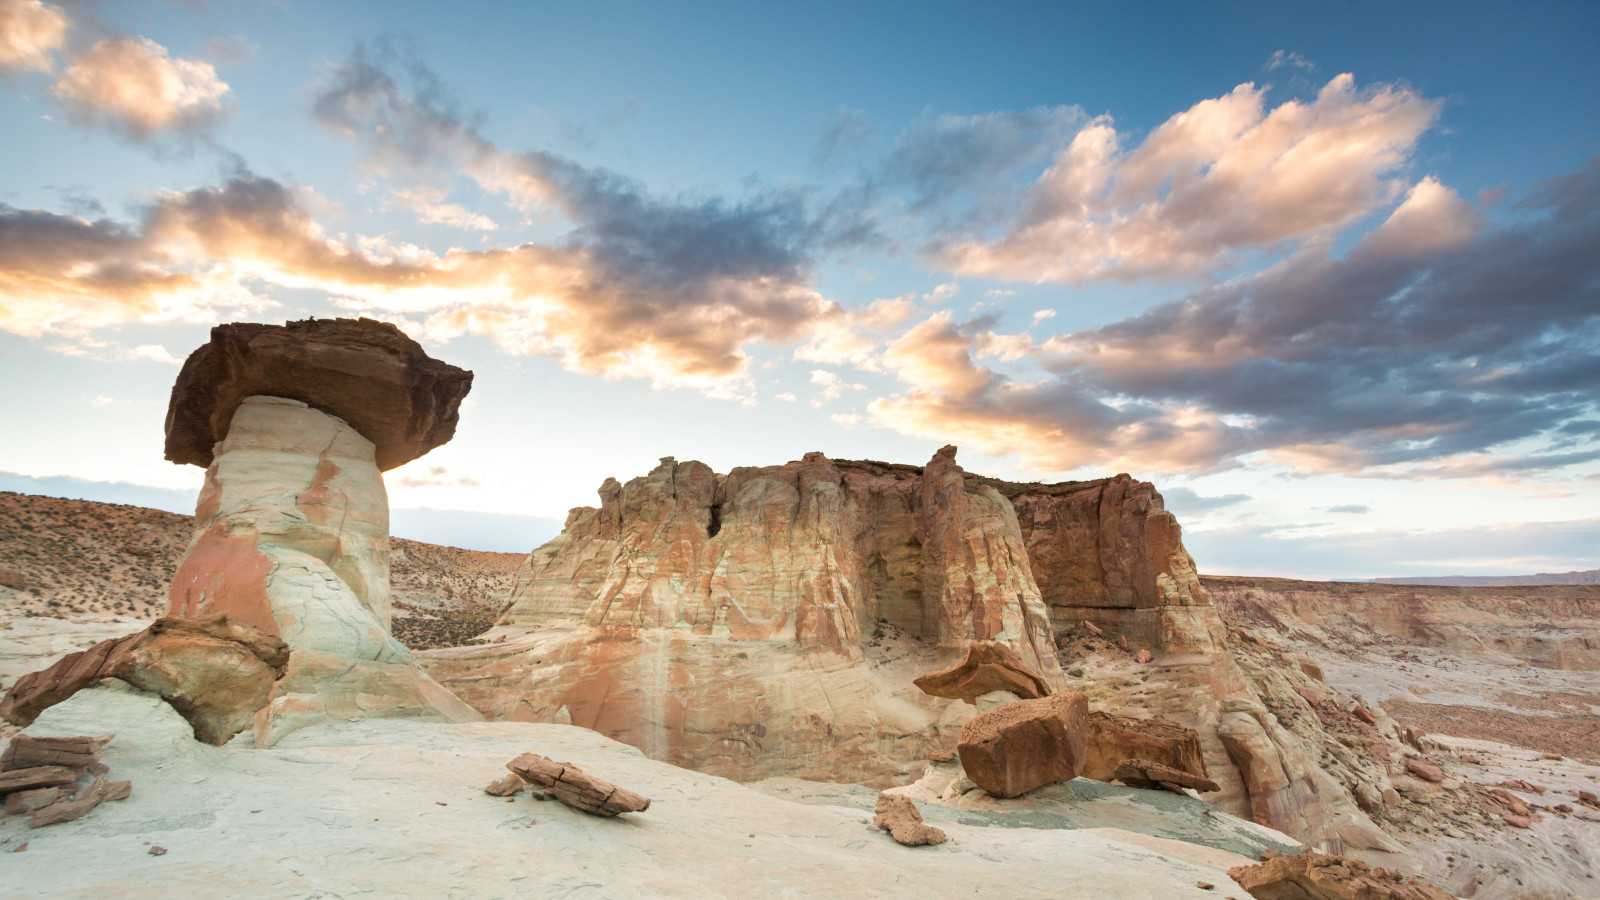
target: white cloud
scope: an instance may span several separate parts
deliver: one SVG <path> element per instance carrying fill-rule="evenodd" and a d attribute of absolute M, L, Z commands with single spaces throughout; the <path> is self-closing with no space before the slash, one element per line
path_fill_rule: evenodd
<path fill-rule="evenodd" d="M 54 67 L 54 54 L 64 44 L 69 28 L 68 20 L 59 11 L 36 0 L 0 0 L 0 77 L 16 77 L 29 72 L 51 72 Z"/>
<path fill-rule="evenodd" d="M 858 391 L 865 390 L 865 385 L 849 383 L 836 373 L 824 370 L 812 370 L 810 378 L 811 383 L 821 388 L 819 395 L 810 402 L 814 408 L 820 408 L 833 400 L 840 398 L 847 391 Z"/>
<path fill-rule="evenodd" d="M 73 119 L 90 124 L 103 124 L 133 139 L 147 140 L 164 133 L 194 133 L 212 127 L 227 111 L 230 89 L 208 62 L 171 57 L 165 47 L 146 38 L 125 36 L 103 39 L 73 58 L 51 91 Z"/>
<path fill-rule="evenodd" d="M 390 196 L 389 205 L 409 209 L 416 213 L 419 221 L 426 224 L 440 224 L 465 230 L 490 231 L 497 229 L 498 225 L 488 216 L 474 212 L 459 204 L 444 202 L 445 192 L 438 188 L 419 187 L 394 191 Z"/>

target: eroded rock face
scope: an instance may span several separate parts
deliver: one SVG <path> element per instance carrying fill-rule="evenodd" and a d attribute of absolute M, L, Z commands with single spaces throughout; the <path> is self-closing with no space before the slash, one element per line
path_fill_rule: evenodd
<path fill-rule="evenodd" d="M 967 777 L 993 797 L 1013 798 L 1045 784 L 1069 780 L 1081 774 L 1086 760 L 1088 716 L 1087 700 L 1082 693 L 1069 692 L 1039 699 L 1018 701 L 984 712 L 964 726 L 957 750 Z"/>
<path fill-rule="evenodd" d="M 169 616 L 192 617 L 222 613 L 284 640 L 291 651 L 286 671 L 255 721 L 256 741 L 267 745 L 294 728 L 326 719 L 353 716 L 418 715 L 462 721 L 477 715 L 421 671 L 412 654 L 389 634 L 388 506 L 372 442 L 345 422 L 292 399 L 255 396 L 241 402 L 208 470 L 196 513 L 196 534 L 169 590 Z"/>
<path fill-rule="evenodd" d="M 1194 561 L 1182 545 L 1180 526 L 1151 483 L 1137 482 L 1125 474 L 1094 482 L 1006 487 L 1026 544 L 1033 575 L 1058 631 L 1085 620 L 1137 644 L 1182 653 L 1210 652 L 1220 648 L 1223 628 L 1197 575 Z"/>
<path fill-rule="evenodd" d="M 1006 645 L 989 641 L 977 641 L 969 645 L 966 656 L 957 665 L 920 676 L 913 682 L 919 689 L 932 696 L 956 699 L 977 706 L 979 696 L 995 691 L 1009 692 L 1011 699 L 1035 699 L 1049 695 L 1051 690 L 1041 677 L 1026 668 L 1019 657 Z"/>
<path fill-rule="evenodd" d="M 365 318 L 298 321 L 281 326 L 246 323 L 223 324 L 212 329 L 211 340 L 188 357 L 173 389 L 166 421 L 166 459 L 205 467 L 212 463 L 214 446 L 228 434 L 237 409 L 250 396 L 274 396 L 296 400 L 349 423 L 375 445 L 374 456 L 379 470 L 386 471 L 418 457 L 452 439 L 458 420 L 459 404 L 471 388 L 472 373 L 428 357 L 421 347 L 393 325 Z"/>
<path fill-rule="evenodd" d="M 48 668 L 20 678 L 0 705 L 0 714 L 17 725 L 31 724 L 42 711 L 106 677 L 113 677 L 161 695 L 194 727 L 196 739 L 220 745 L 251 724 L 258 711 L 267 705 L 277 679 L 283 676 L 290 655 L 283 641 L 248 624 L 229 620 L 225 613 L 197 618 L 163 617 L 143 631 L 67 655 Z"/>

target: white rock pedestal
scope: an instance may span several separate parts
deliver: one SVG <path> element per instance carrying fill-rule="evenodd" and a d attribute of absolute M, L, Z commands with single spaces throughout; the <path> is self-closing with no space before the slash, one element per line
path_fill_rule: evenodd
<path fill-rule="evenodd" d="M 193 616 L 222 612 L 280 636 L 292 650 L 288 669 L 253 725 L 257 744 L 266 747 L 293 730 L 327 720 L 360 717 L 416 716 L 460 722 L 482 717 L 421 670 L 411 652 L 390 635 L 388 501 L 371 442 L 341 420 L 294 400 L 254 395 L 240 404 L 224 440 L 217 444 L 196 511 L 196 534 L 178 569 L 169 593 L 168 615 Z"/>

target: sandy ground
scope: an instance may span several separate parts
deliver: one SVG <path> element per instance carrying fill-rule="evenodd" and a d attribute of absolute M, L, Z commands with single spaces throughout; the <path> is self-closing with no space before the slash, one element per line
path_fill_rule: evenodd
<path fill-rule="evenodd" d="M 577 727 L 513 723 L 450 725 L 403 720 L 358 721 L 305 729 L 271 750 L 209 747 L 193 740 L 185 723 L 157 698 L 102 686 L 46 711 L 29 734 L 118 733 L 103 755 L 115 778 L 133 780 L 133 795 L 76 821 L 30 832 L 17 816 L 0 823 L 0 897 L 301 897 L 410 896 L 448 898 L 539 897 L 893 897 L 1120 898 L 1246 897 L 1225 872 L 1246 859 L 1222 850 L 1110 829 L 995 827 L 940 821 L 952 840 L 937 847 L 904 848 L 870 825 L 870 813 L 856 806 L 802 803 L 644 758 L 638 751 Z M 514 754 L 541 752 L 652 797 L 650 810 L 614 819 L 597 819 L 552 802 L 487 797 L 481 790 Z"/>

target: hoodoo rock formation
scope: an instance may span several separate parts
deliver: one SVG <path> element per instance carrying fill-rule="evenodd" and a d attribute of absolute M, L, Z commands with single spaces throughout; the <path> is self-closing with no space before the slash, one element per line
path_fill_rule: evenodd
<path fill-rule="evenodd" d="M 195 534 L 169 591 L 168 615 L 190 617 L 221 613 L 283 639 L 291 650 L 286 672 L 255 719 L 255 738 L 263 745 L 302 725 L 332 717 L 420 715 L 460 721 L 478 716 L 423 672 L 410 652 L 390 635 L 388 505 L 380 471 L 420 456 L 453 436 L 460 402 L 470 388 L 472 374 L 427 357 L 420 346 L 386 322 L 341 319 L 297 322 L 284 326 L 226 324 L 213 329 L 211 342 L 191 354 L 174 388 L 167 418 L 167 457 L 176 462 L 209 466 L 196 511 Z"/>
<path fill-rule="evenodd" d="M 1314 742 L 1250 715 L 1266 708 L 1256 683 L 1235 664 L 1227 636 L 1182 544 L 1179 526 L 1151 485 L 1127 477 L 1050 485 L 1009 483 L 964 472 L 946 446 L 925 467 L 829 459 L 817 452 L 783 465 L 715 473 L 704 464 L 667 458 L 647 476 L 600 486 L 600 505 L 572 510 L 562 534 L 530 554 L 496 627 L 481 645 L 422 652 L 428 671 L 489 718 L 568 723 L 589 727 L 673 764 L 747 781 L 782 776 L 893 786 L 904 782 L 918 761 L 951 751 L 984 703 L 1078 691 L 1088 693 L 1089 708 L 1122 716 L 1084 723 L 1100 740 L 1057 774 L 1088 765 L 1107 780 L 1129 759 L 1181 774 L 1165 780 L 1215 787 L 1213 802 L 1330 850 L 1385 843 L 1342 784 L 1319 769 Z M 1062 655 L 1087 653 L 1090 643 L 1120 654 L 1139 676 L 1086 677 Z M 1167 725 L 1106 724 L 1160 717 Z M 1262 679 L 1269 691 L 1293 690 Z"/>

